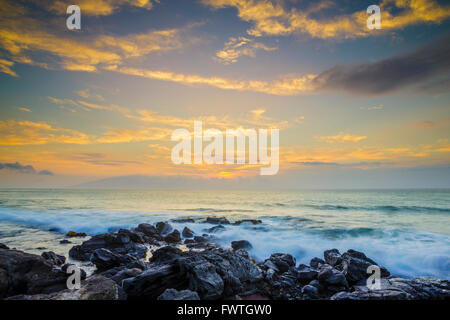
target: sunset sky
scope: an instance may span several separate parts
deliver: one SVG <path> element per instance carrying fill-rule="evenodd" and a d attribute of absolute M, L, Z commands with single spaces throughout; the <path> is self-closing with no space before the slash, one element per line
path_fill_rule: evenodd
<path fill-rule="evenodd" d="M 239 180 L 238 186 L 245 187 L 245 181 L 259 180 L 259 167 L 245 165 L 174 165 L 171 161 L 171 132 L 178 127 L 193 130 L 193 120 L 203 120 L 203 128 L 280 128 L 280 169 L 278 175 L 265 178 L 269 187 L 450 187 L 450 5 L 448 1 L 416 0 L 345 1 L 303 0 L 258 1 L 254 0 L 146 0 L 8 1 L 0 0 L 0 187 L 68 187 L 105 178 L 130 175 L 179 176 L 198 179 L 213 178 L 215 187 Z M 75 3 L 81 7 L 81 31 L 71 31 L 66 28 L 66 7 Z M 382 30 L 369 30 L 366 25 L 368 5 L 380 5 Z"/>

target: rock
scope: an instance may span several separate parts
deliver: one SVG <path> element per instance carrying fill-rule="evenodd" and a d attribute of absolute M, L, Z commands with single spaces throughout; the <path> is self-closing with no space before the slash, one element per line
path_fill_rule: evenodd
<path fill-rule="evenodd" d="M 309 285 L 307 285 L 302 288 L 302 294 L 306 295 L 311 298 L 314 299 L 320 298 L 319 297 L 319 291 L 316 287 Z"/>
<path fill-rule="evenodd" d="M 281 273 L 287 272 L 291 267 L 295 267 L 296 263 L 295 259 L 292 255 L 288 254 L 280 253 L 275 253 L 270 256 L 268 260 L 270 260 L 276 267 L 279 271 Z"/>
<path fill-rule="evenodd" d="M 233 223 L 235 225 L 239 225 L 243 223 L 250 223 L 254 225 L 259 224 L 263 223 L 262 222 L 261 220 L 253 219 L 244 219 L 242 220 L 238 220 Z"/>
<path fill-rule="evenodd" d="M 183 237 L 188 238 L 192 238 L 194 236 L 194 232 L 190 229 L 188 227 L 184 227 L 183 231 L 182 232 Z"/>
<path fill-rule="evenodd" d="M 69 276 L 69 274 L 67 272 L 67 271 L 69 267 L 69 266 L 73 266 L 75 264 L 68 263 L 61 265 L 61 271 L 68 275 Z M 84 269 L 83 269 L 79 267 L 78 267 L 80 271 L 81 279 L 85 279 L 87 275 Z"/>
<path fill-rule="evenodd" d="M 324 251 L 324 258 L 326 263 L 334 267 L 335 266 L 341 263 L 343 259 L 342 258 L 341 254 L 339 253 L 338 249 L 332 249 Z"/>
<path fill-rule="evenodd" d="M 171 225 L 169 223 L 165 222 L 158 222 L 156 225 L 156 227 L 158 234 L 162 235 L 166 235 L 172 231 L 173 229 Z"/>
<path fill-rule="evenodd" d="M 317 279 L 318 277 L 318 271 L 310 267 L 303 264 L 301 264 L 296 268 L 297 279 L 300 283 L 305 284 L 309 283 L 313 280 Z"/>
<path fill-rule="evenodd" d="M 230 224 L 230 222 L 224 217 L 207 217 L 205 221 L 205 223 L 216 224 Z"/>
<path fill-rule="evenodd" d="M 213 233 L 225 230 L 225 227 L 222 225 L 219 225 L 215 226 L 205 230 L 206 232 Z"/>
<path fill-rule="evenodd" d="M 81 283 L 81 288 L 78 290 L 71 290 L 67 289 L 62 291 L 49 294 L 25 295 L 12 297 L 8 300 L 118 300 L 118 285 L 112 280 L 99 275 L 95 275 L 87 279 Z"/>
<path fill-rule="evenodd" d="M 122 243 L 127 243 L 132 242 L 136 243 L 143 244 L 146 242 L 144 238 L 145 238 L 145 234 L 142 232 L 136 230 L 120 229 L 117 233 L 119 237 L 122 237 Z M 130 240 L 127 242 L 127 238 Z"/>
<path fill-rule="evenodd" d="M 123 279 L 124 280 L 130 278 L 135 277 L 141 274 L 142 270 L 138 268 L 123 268 L 117 267 L 101 273 L 101 275 L 114 281 L 120 286 L 122 286 Z"/>
<path fill-rule="evenodd" d="M 103 248 L 107 249 L 114 253 L 119 255 L 128 254 L 135 256 L 137 258 L 144 258 L 147 253 L 147 248 L 142 244 L 133 242 L 127 234 L 123 233 L 122 234 L 116 233 L 106 233 L 93 236 L 89 240 L 85 241 L 80 245 L 76 245 L 69 250 L 69 256 L 74 259 L 82 261 L 89 261 L 92 254 L 95 250 Z"/>
<path fill-rule="evenodd" d="M 326 264 L 324 263 L 326 262 L 321 259 L 317 257 L 313 257 L 315 258 L 312 258 L 310 262 L 310 266 L 316 269 L 320 267 L 319 266 L 322 264 Z"/>
<path fill-rule="evenodd" d="M 95 250 L 92 254 L 90 260 L 93 264 L 94 263 L 99 271 L 107 270 L 118 266 L 127 264 L 136 260 L 136 258 L 128 254 L 122 255 L 114 253 L 107 249 L 101 248 Z"/>
<path fill-rule="evenodd" d="M 68 237 L 86 237 L 87 235 L 86 233 L 82 232 L 78 233 L 73 231 L 69 231 L 66 235 Z"/>
<path fill-rule="evenodd" d="M 167 289 L 159 296 L 158 296 L 157 300 L 200 300 L 200 299 L 197 293 L 193 291 L 189 290 L 183 290 L 179 291 L 175 289 Z"/>
<path fill-rule="evenodd" d="M 184 244 L 195 244 L 196 242 L 192 239 L 185 239 L 184 242 Z"/>
<path fill-rule="evenodd" d="M 52 265 L 61 265 L 65 263 L 66 259 L 64 256 L 58 255 L 51 251 L 47 251 L 49 252 L 43 252 L 41 255 L 44 259 L 52 263 Z"/>
<path fill-rule="evenodd" d="M 68 244 L 72 243 L 72 242 L 66 239 L 62 239 L 64 240 L 60 240 L 59 243 L 62 244 Z"/>
<path fill-rule="evenodd" d="M 200 251 L 190 251 L 184 252 L 178 249 L 165 247 L 155 251 L 150 263 L 149 268 L 140 275 L 123 281 L 124 289 L 130 299 L 143 298 L 155 299 L 167 289 L 186 290 L 196 291 L 201 299 L 218 299 L 232 296 L 256 288 L 257 283 L 262 280 L 262 272 L 253 262 L 229 250 L 215 249 Z"/>
<path fill-rule="evenodd" d="M 177 243 L 181 241 L 180 231 L 179 233 L 179 231 L 175 229 L 175 230 L 167 235 L 164 239 L 167 243 Z"/>
<path fill-rule="evenodd" d="M 336 288 L 348 288 L 348 283 L 346 279 L 345 275 L 336 269 L 329 265 L 325 264 L 319 269 L 318 278 L 321 284 L 328 288 L 333 286 L 333 290 Z"/>
<path fill-rule="evenodd" d="M 7 249 L 5 250 L 11 249 L 9 247 L 2 243 L 0 243 L 0 249 Z"/>
<path fill-rule="evenodd" d="M 189 217 L 185 218 L 181 218 L 171 219 L 172 222 L 179 223 L 195 223 L 195 220 L 192 218 Z"/>
<path fill-rule="evenodd" d="M 143 233 L 144 235 L 152 237 L 158 233 L 157 229 L 152 225 L 147 223 L 140 223 L 136 229 L 136 230 Z"/>
<path fill-rule="evenodd" d="M 232 240 L 231 245 L 234 250 L 244 249 L 246 250 L 251 249 L 253 248 L 250 242 L 246 240 L 240 240 L 238 241 L 233 241 Z"/>
<path fill-rule="evenodd" d="M 206 242 L 207 240 L 205 237 L 201 236 L 194 236 L 194 241 L 200 243 Z"/>
<path fill-rule="evenodd" d="M 350 249 L 342 255 L 342 262 L 338 267 L 343 273 L 346 277 L 349 283 L 352 284 L 356 283 L 359 281 L 366 279 L 371 275 L 367 273 L 368 267 L 372 265 L 377 265 L 377 263 L 364 255 L 364 253 L 353 250 Z M 384 267 L 380 267 L 381 277 L 388 277 L 390 274 Z"/>

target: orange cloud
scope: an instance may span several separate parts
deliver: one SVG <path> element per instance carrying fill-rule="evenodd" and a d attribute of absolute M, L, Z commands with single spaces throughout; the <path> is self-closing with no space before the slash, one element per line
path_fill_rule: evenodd
<path fill-rule="evenodd" d="M 358 142 L 367 138 L 367 136 L 362 136 L 346 134 L 342 132 L 340 132 L 340 133 L 334 136 L 320 136 L 316 137 L 316 139 L 324 141 L 328 143 L 357 142 Z"/>

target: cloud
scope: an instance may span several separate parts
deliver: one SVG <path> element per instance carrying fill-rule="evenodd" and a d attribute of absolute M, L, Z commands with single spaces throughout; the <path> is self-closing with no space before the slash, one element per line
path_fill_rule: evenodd
<path fill-rule="evenodd" d="M 421 47 L 415 51 L 411 53 L 396 56 L 375 62 L 351 66 L 338 65 L 326 70 L 321 73 L 311 81 L 316 91 L 343 91 L 353 93 L 374 95 L 388 93 L 405 87 L 411 85 L 416 85 L 433 77 L 448 73 L 450 69 L 450 36 L 448 35 L 443 38 Z"/>
<path fill-rule="evenodd" d="M 25 112 L 32 112 L 29 108 L 23 107 L 18 107 L 18 110 Z"/>
<path fill-rule="evenodd" d="M 228 42 L 225 43 L 224 49 L 217 52 L 216 55 L 216 60 L 224 64 L 229 64 L 237 62 L 241 56 L 255 57 L 255 52 L 258 50 L 273 51 L 278 49 L 275 47 L 269 47 L 264 44 L 260 42 L 256 42 L 252 39 L 247 37 L 231 37 Z"/>
<path fill-rule="evenodd" d="M 284 1 L 254 0 L 201 0 L 204 4 L 216 9 L 231 7 L 236 8 L 240 19 L 252 24 L 251 28 L 247 30 L 248 34 L 256 37 L 280 35 L 284 36 L 294 34 L 306 34 L 314 38 L 349 38 L 364 37 L 374 33 L 367 29 L 366 22 L 368 15 L 365 8 L 358 7 L 358 10 L 351 13 L 330 16 L 320 19 L 313 18 L 313 14 L 331 7 L 330 1 L 319 1 L 306 10 L 299 10 L 293 7 L 289 8 Z M 414 1 L 385 0 L 380 5 L 382 13 L 382 31 L 375 34 L 381 34 L 386 31 L 399 29 L 409 26 L 424 23 L 440 23 L 450 17 L 450 6 L 439 5 L 437 1 L 430 0 Z"/>
<path fill-rule="evenodd" d="M 19 76 L 10 68 L 14 65 L 14 62 L 3 59 L 0 59 L 0 72 L 11 75 L 11 76 L 15 77 Z"/>
<path fill-rule="evenodd" d="M 436 121 L 434 121 L 426 120 L 415 123 L 410 124 L 409 126 L 413 128 L 419 129 L 436 128 L 442 127 L 448 125 L 450 122 L 450 118 L 444 118 Z"/>
<path fill-rule="evenodd" d="M 316 139 L 324 141 L 328 143 L 333 143 L 352 142 L 358 142 L 367 138 L 367 136 L 362 136 L 346 134 L 342 132 L 341 131 L 338 135 L 332 136 L 323 136 L 315 137 Z"/>
<path fill-rule="evenodd" d="M 53 175 L 52 171 L 47 170 L 43 170 L 38 172 L 37 173 L 34 167 L 30 165 L 22 165 L 18 162 L 14 162 L 16 163 L 0 163 L 0 170 L 4 169 L 9 171 L 14 172 L 25 174 L 30 174 L 49 175 Z"/>
<path fill-rule="evenodd" d="M 101 16 L 110 15 L 117 11 L 120 7 L 125 5 L 132 6 L 149 10 L 152 8 L 152 2 L 149 0 L 77 0 L 76 3 L 81 9 L 83 15 Z M 56 0 L 58 1 L 45 1 L 39 0 L 39 5 L 44 5 L 49 9 L 59 14 L 65 14 L 68 4 L 66 1 Z"/>

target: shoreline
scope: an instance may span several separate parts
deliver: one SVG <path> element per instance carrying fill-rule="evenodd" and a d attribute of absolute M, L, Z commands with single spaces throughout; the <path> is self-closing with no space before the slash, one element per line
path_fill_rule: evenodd
<path fill-rule="evenodd" d="M 71 247 L 68 258 L 76 260 L 81 269 L 85 269 L 81 289 L 73 291 L 67 289 L 66 282 L 69 275 L 65 272 L 71 263 L 67 263 L 67 259 L 52 252 L 45 252 L 40 256 L 0 247 L 0 271 L 5 269 L 4 276 L 8 280 L 7 285 L 0 285 L 0 298 L 27 300 L 47 300 L 72 299 L 79 290 L 87 293 L 75 299 L 86 299 L 94 290 L 98 299 L 122 299 L 196 300 L 251 299 L 287 300 L 313 300 L 422 299 L 450 299 L 450 281 L 431 277 L 418 277 L 409 279 L 392 276 L 388 270 L 380 266 L 380 288 L 369 288 L 366 284 L 368 276 L 367 267 L 379 265 L 363 253 L 350 249 L 342 253 L 335 249 L 326 250 L 322 257 L 312 257 L 309 265 L 297 263 L 295 258 L 289 253 L 275 253 L 258 262 L 246 252 L 253 247 L 248 240 L 232 241 L 230 249 L 220 248 L 214 241 L 214 232 L 228 225 L 261 224 L 262 220 L 248 219 L 231 222 L 222 217 L 208 217 L 205 221 L 197 222 L 190 218 L 172 220 L 178 225 L 184 223 L 207 223 L 215 226 L 208 229 L 210 233 L 196 234 L 186 226 L 181 230 L 174 229 L 169 222 L 159 222 L 154 225 L 143 223 L 134 228 L 87 237 L 82 243 Z M 9 264 L 21 260 L 33 262 L 26 274 Z M 14 286 L 16 279 L 25 279 L 26 286 Z M 84 235 L 73 233 L 71 240 Z M 43 280 L 38 285 L 30 278 Z"/>

